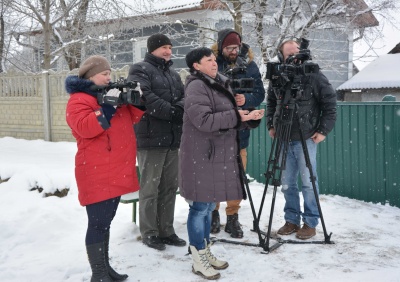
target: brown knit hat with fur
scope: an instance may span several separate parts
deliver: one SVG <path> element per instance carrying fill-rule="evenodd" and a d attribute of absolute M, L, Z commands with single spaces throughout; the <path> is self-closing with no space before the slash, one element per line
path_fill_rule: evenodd
<path fill-rule="evenodd" d="M 78 73 L 79 77 L 87 79 L 97 74 L 106 70 L 111 70 L 111 67 L 107 59 L 103 57 L 98 55 L 93 55 L 95 56 L 91 56 L 84 61 L 81 65 Z"/>

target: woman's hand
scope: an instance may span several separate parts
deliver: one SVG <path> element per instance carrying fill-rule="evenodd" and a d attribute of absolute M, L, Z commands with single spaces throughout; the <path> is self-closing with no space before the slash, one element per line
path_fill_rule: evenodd
<path fill-rule="evenodd" d="M 250 112 L 247 110 L 238 110 L 241 117 L 241 121 L 256 120 L 257 120 L 261 119 L 264 115 L 265 110 L 263 109 L 259 109 L 261 110 L 254 110 Z"/>

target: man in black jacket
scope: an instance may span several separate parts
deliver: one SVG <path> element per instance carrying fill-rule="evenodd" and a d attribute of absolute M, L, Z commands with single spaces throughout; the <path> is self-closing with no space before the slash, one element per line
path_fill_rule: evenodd
<path fill-rule="evenodd" d="M 162 34 L 154 34 L 147 39 L 147 52 L 144 61 L 132 65 L 129 71 L 128 80 L 140 82 L 140 86 L 143 93 L 143 98 L 146 107 L 146 111 L 141 120 L 135 127 L 135 131 L 137 138 L 137 155 L 140 174 L 139 209 L 139 222 L 143 243 L 152 248 L 162 251 L 166 248 L 165 244 L 177 246 L 185 246 L 186 242 L 177 236 L 173 226 L 176 194 L 178 186 L 178 152 L 182 132 L 183 114 L 183 101 L 184 95 L 183 84 L 178 73 L 171 68 L 172 43 L 168 37 Z"/>
<path fill-rule="evenodd" d="M 319 217 L 319 213 L 310 177 L 309 169 L 306 166 L 300 135 L 300 129 L 301 129 L 307 145 L 314 176 L 317 177 L 316 170 L 316 162 L 317 144 L 324 140 L 329 132 L 333 129 L 336 119 L 336 94 L 328 80 L 320 71 L 302 76 L 300 84 L 304 90 L 300 97 L 296 97 L 297 108 L 293 120 L 290 134 L 289 147 L 287 152 L 286 167 L 282 174 L 282 189 L 285 199 L 284 216 L 286 223 L 278 230 L 278 234 L 283 235 L 287 235 L 297 232 L 296 237 L 300 239 L 309 239 L 315 235 Z M 274 138 L 275 134 L 276 120 L 280 112 L 280 98 L 278 101 L 278 96 L 288 95 L 283 88 L 277 87 L 272 87 L 270 82 L 267 100 L 267 123 L 270 137 Z M 287 58 L 299 53 L 299 45 L 295 40 L 290 40 L 283 43 L 280 48 L 282 62 L 286 62 Z M 302 181 L 302 191 L 304 202 L 304 211 L 301 213 L 300 204 L 299 189 L 297 183 L 299 174 Z M 300 229 L 300 222 L 301 218 L 304 224 Z M 316 178 L 316 186 L 318 192 L 318 183 Z"/>

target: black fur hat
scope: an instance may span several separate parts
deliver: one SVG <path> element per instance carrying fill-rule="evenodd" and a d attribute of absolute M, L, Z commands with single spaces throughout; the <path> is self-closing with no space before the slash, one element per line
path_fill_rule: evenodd
<path fill-rule="evenodd" d="M 166 35 L 162 34 L 152 34 L 147 40 L 147 45 L 148 53 L 150 53 L 157 49 L 158 48 L 165 45 L 171 45 L 172 47 L 172 44 L 170 40 Z"/>

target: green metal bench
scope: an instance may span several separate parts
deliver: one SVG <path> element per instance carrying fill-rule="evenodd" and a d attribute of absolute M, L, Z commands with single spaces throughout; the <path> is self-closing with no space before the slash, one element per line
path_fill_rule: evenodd
<path fill-rule="evenodd" d="M 136 225 L 137 211 L 137 206 L 139 202 L 139 191 L 138 191 L 130 193 L 126 194 L 125 194 L 121 196 L 120 203 L 128 204 L 132 203 L 133 204 L 132 209 L 132 223 L 133 221 Z M 176 195 L 180 195 L 179 190 L 176 193 Z"/>
<path fill-rule="evenodd" d="M 133 204 L 132 217 L 132 222 L 136 223 L 137 207 L 137 205 L 139 201 L 139 191 L 134 192 L 130 193 L 121 196 L 120 203 L 128 204 L 131 203 Z"/>
<path fill-rule="evenodd" d="M 137 215 L 137 208 L 139 201 L 139 191 L 135 191 L 137 192 L 133 192 L 126 194 L 122 195 L 120 199 L 120 203 L 128 204 L 132 203 L 132 223 L 133 221 L 136 225 Z M 137 166 L 137 173 L 139 179 L 140 177 L 139 170 Z M 177 196 L 179 193 L 179 189 L 176 194 Z"/>

